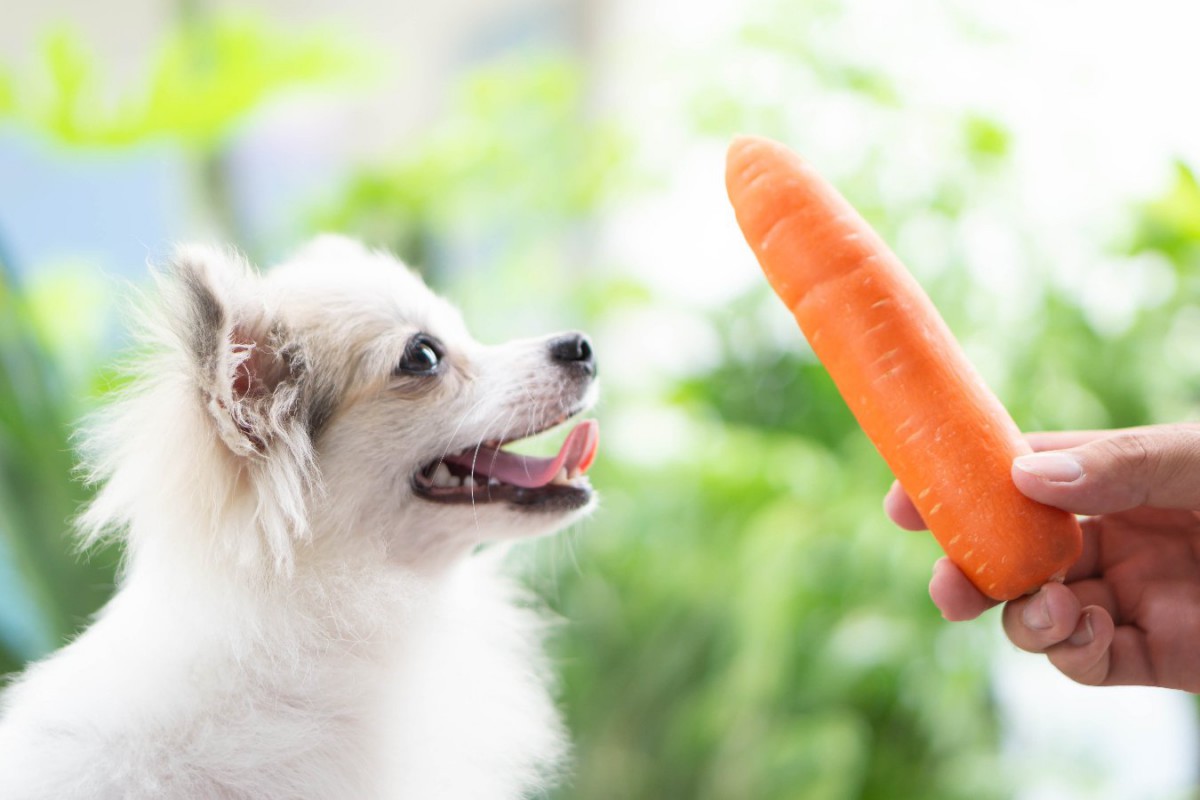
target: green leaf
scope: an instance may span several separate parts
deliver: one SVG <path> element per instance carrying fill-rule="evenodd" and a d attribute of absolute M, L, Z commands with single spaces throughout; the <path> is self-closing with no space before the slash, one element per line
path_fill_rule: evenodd
<path fill-rule="evenodd" d="M 153 138 L 171 138 L 197 148 L 211 148 L 254 111 L 286 92 L 330 84 L 367 72 L 367 57 L 323 33 L 282 33 L 252 18 L 220 16 L 209 21 L 187 23 L 167 35 L 152 57 L 144 83 L 118 87 L 107 82 L 102 66 L 79 32 L 66 25 L 51 30 L 43 40 L 38 67 L 23 86 L 44 88 L 19 94 L 12 79 L 0 82 L 0 113 L 7 109 L 21 122 L 70 146 L 127 146 Z"/>
<path fill-rule="evenodd" d="M 986 161 L 992 161 L 1004 158 L 1011 150 L 1010 134 L 1006 128 L 996 120 L 981 115 L 971 114 L 964 120 L 964 131 L 968 153 L 976 158 Z"/>
<path fill-rule="evenodd" d="M 99 113 L 96 80 L 98 69 L 94 56 L 70 28 L 57 28 L 47 35 L 43 44 L 43 55 L 50 83 L 50 91 L 42 112 L 47 129 L 65 142 L 76 144 L 87 142 L 89 136 L 89 126 L 93 124 Z"/>
<path fill-rule="evenodd" d="M 14 112 L 16 105 L 16 98 L 13 79 L 7 71 L 0 69 L 0 119 L 10 115 Z"/>
<path fill-rule="evenodd" d="M 412 263 L 435 269 L 433 243 L 450 238 L 493 237 L 509 243 L 533 243 L 588 218 L 623 186 L 626 136 L 615 126 L 589 119 L 585 103 L 583 70 L 574 59 L 548 56 L 494 63 L 469 75 L 455 90 L 449 112 L 422 140 L 405 148 L 405 155 L 390 164 L 374 164 L 353 176 L 329 207 L 315 215 L 314 228 L 342 230 L 392 247 Z"/>
<path fill-rule="evenodd" d="M 73 457 L 69 434 L 77 410 L 72 402 L 76 385 L 66 374 L 38 329 L 25 290 L 14 282 L 8 272 L 0 268 L 0 549 L 13 574 L 3 584 L 6 614 L 0 615 L 0 646 L 16 664 L 42 655 L 74 635 L 111 592 L 115 565 L 113 554 L 100 551 L 87 560 L 79 560 L 72 542 L 70 521 L 90 493 L 73 478 Z M 10 616 L 24 608 L 20 620 Z"/>
<path fill-rule="evenodd" d="M 325 34 L 284 34 L 272 31 L 259 22 L 238 18 L 219 18 L 211 22 L 189 25 L 168 39 L 151 68 L 148 88 L 140 110 L 140 127 L 143 135 L 168 135 L 198 146 L 211 145 L 251 112 L 278 95 L 294 89 L 322 84 L 352 75 L 363 62 L 346 47 L 333 44 Z"/>
<path fill-rule="evenodd" d="M 1135 242 L 1134 251 L 1155 250 L 1162 251 L 1179 263 L 1185 263 L 1200 247 L 1200 184 L 1194 171 L 1184 162 L 1176 162 L 1172 184 L 1162 196 L 1144 206 L 1141 228 Z"/>

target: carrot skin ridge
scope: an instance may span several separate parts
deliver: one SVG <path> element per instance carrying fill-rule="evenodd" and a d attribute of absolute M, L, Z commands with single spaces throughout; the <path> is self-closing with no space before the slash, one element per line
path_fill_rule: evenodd
<path fill-rule="evenodd" d="M 1033 501 L 1019 492 L 1011 478 L 1012 459 L 1032 451 L 1006 409 L 986 385 L 920 285 L 857 211 L 804 161 L 779 143 L 755 137 L 739 137 L 730 144 L 725 181 L 739 224 L 773 289 L 789 308 L 856 419 L 902 485 L 946 554 L 983 593 L 996 600 L 1010 600 L 1062 576 L 1082 551 L 1082 533 L 1074 515 Z"/>

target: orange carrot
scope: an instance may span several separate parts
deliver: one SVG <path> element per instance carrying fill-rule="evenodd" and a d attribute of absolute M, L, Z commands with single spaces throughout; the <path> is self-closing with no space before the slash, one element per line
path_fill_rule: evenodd
<path fill-rule="evenodd" d="M 1061 576 L 1081 553 L 1081 530 L 1073 514 L 1031 501 L 1017 490 L 1010 476 L 1013 458 L 1031 451 L 1007 411 L 978 375 L 926 294 L 882 240 L 838 192 L 795 154 L 776 142 L 756 137 L 737 137 L 728 148 L 726 185 L 740 227 L 775 291 L 792 313 L 859 423 L 901 483 L 945 552 L 981 592 L 998 601 L 1015 598 Z"/>

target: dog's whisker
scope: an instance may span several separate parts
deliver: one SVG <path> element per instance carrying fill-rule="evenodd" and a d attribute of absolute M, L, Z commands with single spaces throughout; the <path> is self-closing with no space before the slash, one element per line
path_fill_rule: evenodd
<path fill-rule="evenodd" d="M 466 420 L 481 406 L 491 398 L 484 396 L 476 400 L 460 417 L 458 422 L 448 438 L 447 438 L 445 446 L 438 460 L 442 461 L 449 455 L 454 441 Z"/>
<path fill-rule="evenodd" d="M 500 450 L 498 446 L 497 449 L 492 451 L 492 462 L 487 465 L 488 473 L 495 469 L 497 460 L 500 456 Z M 511 424 L 512 419 L 516 414 L 516 407 L 512 407 L 509 411 L 509 415 L 500 431 L 506 431 Z M 474 456 L 479 457 L 479 451 L 477 449 Z"/>

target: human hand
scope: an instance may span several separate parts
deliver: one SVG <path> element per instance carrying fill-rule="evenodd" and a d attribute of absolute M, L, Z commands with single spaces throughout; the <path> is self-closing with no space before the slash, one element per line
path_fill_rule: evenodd
<path fill-rule="evenodd" d="M 1069 678 L 1087 685 L 1149 685 L 1200 692 L 1200 425 L 1176 424 L 1112 431 L 1090 431 L 1034 434 L 1028 438 L 1036 453 L 1015 459 L 1011 475 L 1019 490 L 1034 500 L 1084 516 L 1082 557 L 1068 570 L 1064 583 L 1046 583 L 1037 593 L 1005 603 L 1002 620 L 1006 634 L 1020 649 L 1043 654 Z M 936 563 L 928 592 L 948 621 L 973 619 L 997 603 L 979 592 L 957 567 L 944 557 Z M 893 485 L 884 502 L 887 514 L 898 526 L 915 531 L 926 528 L 917 511 L 897 483 Z"/>

